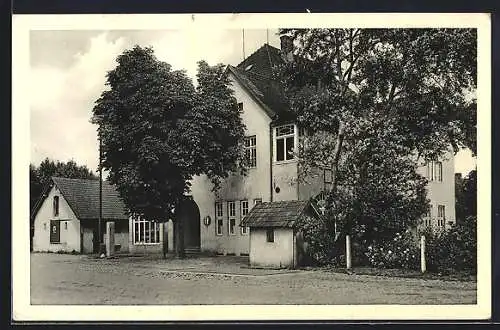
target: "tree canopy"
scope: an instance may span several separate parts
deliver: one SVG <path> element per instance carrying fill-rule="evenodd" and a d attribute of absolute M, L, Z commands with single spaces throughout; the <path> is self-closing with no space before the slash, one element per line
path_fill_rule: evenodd
<path fill-rule="evenodd" d="M 331 215 L 340 223 L 348 223 L 347 232 L 358 226 L 357 232 L 364 230 L 360 226 L 367 222 L 388 224 L 393 218 L 400 229 L 418 220 L 426 211 L 425 180 L 417 172 L 418 161 L 447 157 L 447 153 L 468 147 L 475 153 L 476 104 L 475 100 L 476 78 L 476 29 L 281 29 L 280 35 L 291 39 L 293 56 L 287 56 L 287 62 L 276 70 L 277 76 L 281 81 L 291 109 L 296 113 L 298 124 L 312 133 L 301 141 L 299 155 L 300 175 L 304 180 L 318 168 L 331 170 L 333 177 L 332 189 L 328 192 Z M 378 226 L 366 226 L 372 230 Z"/>
<path fill-rule="evenodd" d="M 184 71 L 173 70 L 169 64 L 158 60 L 151 49 L 137 46 L 123 52 L 117 59 L 118 66 L 106 74 L 108 90 L 103 91 L 93 110 L 92 122 L 99 125 L 98 131 L 102 142 L 102 166 L 109 171 L 109 180 L 116 185 L 131 214 L 155 221 L 165 221 L 171 218 L 175 221 L 175 210 L 190 191 L 190 180 L 197 175 L 206 174 L 217 187 L 221 179 L 242 168 L 244 128 L 236 101 L 229 86 L 229 79 L 223 65 L 209 66 L 204 60 L 198 63 L 198 84 L 196 88 Z"/>

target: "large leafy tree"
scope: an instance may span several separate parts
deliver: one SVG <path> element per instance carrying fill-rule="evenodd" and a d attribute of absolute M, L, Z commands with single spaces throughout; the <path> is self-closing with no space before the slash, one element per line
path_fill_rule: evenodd
<path fill-rule="evenodd" d="M 472 29 L 281 29 L 280 34 L 291 39 L 287 63 L 277 70 L 291 108 L 297 115 L 298 123 L 312 132 L 301 144 L 299 159 L 302 178 L 310 177 L 316 168 L 331 169 L 333 181 L 328 193 L 328 208 L 345 222 L 344 233 L 350 232 L 367 220 L 366 213 L 381 223 L 391 218 L 398 219 L 401 229 L 407 225 L 402 219 L 414 222 L 425 212 L 424 183 L 416 173 L 416 163 L 444 156 L 449 151 L 467 147 L 475 153 L 476 32 Z M 396 217 L 387 213 L 401 214 Z"/>
<path fill-rule="evenodd" d="M 220 180 L 240 167 L 244 129 L 236 101 L 229 86 L 229 79 L 222 65 L 211 67 L 205 62 L 199 62 L 198 83 L 196 89 L 185 72 L 172 70 L 170 65 L 157 59 L 152 49 L 137 46 L 117 56 L 117 67 L 107 73 L 107 90 L 102 93 L 93 110 L 92 122 L 99 125 L 99 133 L 102 143 L 102 166 L 109 171 L 109 178 L 117 187 L 132 216 L 162 222 L 173 219 L 176 236 L 176 252 L 179 257 L 184 257 L 183 228 L 178 216 L 180 207 L 190 189 L 190 180 L 196 175 L 206 174 L 217 187 Z"/>
<path fill-rule="evenodd" d="M 460 177 L 456 177 L 455 184 L 456 212 L 457 223 L 462 223 L 466 222 L 469 217 L 477 217 L 477 170 L 471 170 L 464 178 Z"/>

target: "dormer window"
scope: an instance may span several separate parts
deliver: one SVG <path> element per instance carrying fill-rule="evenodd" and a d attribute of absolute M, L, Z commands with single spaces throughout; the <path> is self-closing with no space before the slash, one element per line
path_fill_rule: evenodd
<path fill-rule="evenodd" d="M 275 128 L 275 142 L 276 148 L 275 157 L 275 161 L 279 162 L 286 161 L 294 159 L 295 145 L 295 126 L 296 125 L 292 124 L 280 126 Z"/>
<path fill-rule="evenodd" d="M 53 199 L 53 216 L 56 217 L 59 215 L 59 196 L 54 196 Z"/>

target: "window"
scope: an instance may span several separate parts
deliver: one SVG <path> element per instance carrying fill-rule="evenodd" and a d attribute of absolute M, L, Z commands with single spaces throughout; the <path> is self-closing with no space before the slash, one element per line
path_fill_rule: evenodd
<path fill-rule="evenodd" d="M 53 199 L 53 216 L 55 217 L 59 215 L 59 196 L 54 196 Z"/>
<path fill-rule="evenodd" d="M 238 109 L 239 111 L 243 111 L 243 104 L 244 103 L 240 102 L 238 104 Z"/>
<path fill-rule="evenodd" d="M 216 221 L 216 235 L 218 235 L 219 236 L 223 234 L 223 206 L 221 202 L 217 202 L 215 205 Z"/>
<path fill-rule="evenodd" d="M 434 170 L 435 176 L 435 180 L 439 182 L 442 182 L 442 162 L 435 162 L 435 172 Z"/>
<path fill-rule="evenodd" d="M 68 228 L 68 224 L 66 221 L 64 224 L 64 229 L 67 230 Z"/>
<path fill-rule="evenodd" d="M 134 234 L 134 244 L 160 244 L 160 224 L 156 222 L 152 221 L 148 221 L 143 219 L 134 219 L 134 228 L 133 226 Z"/>
<path fill-rule="evenodd" d="M 245 156 L 247 160 L 249 168 L 253 168 L 257 167 L 256 154 L 256 136 L 245 137 Z"/>
<path fill-rule="evenodd" d="M 45 222 L 43 225 L 44 230 L 47 230 L 47 225 Z"/>
<path fill-rule="evenodd" d="M 424 220 L 424 224 L 426 227 L 430 227 L 431 225 L 432 213 L 433 207 L 434 206 L 430 205 L 426 215 L 425 214 Z"/>
<path fill-rule="evenodd" d="M 56 220 L 51 220 L 50 223 L 50 243 L 60 243 L 60 221 Z"/>
<path fill-rule="evenodd" d="M 299 137 L 304 137 L 309 135 L 309 133 L 307 129 L 303 127 L 299 127 Z"/>
<path fill-rule="evenodd" d="M 435 181 L 442 182 L 443 178 L 443 171 L 442 162 L 434 161 L 429 161 L 427 164 L 427 177 L 429 181 Z"/>
<path fill-rule="evenodd" d="M 438 205 L 438 226 L 440 227 L 444 227 L 445 225 L 445 206 L 443 205 Z"/>
<path fill-rule="evenodd" d="M 332 171 L 331 169 L 324 169 L 324 182 L 325 184 L 329 184 L 333 182 L 333 178 Z"/>
<path fill-rule="evenodd" d="M 272 242 L 270 243 L 274 242 L 274 229 L 272 228 L 267 228 L 266 233 L 266 241 L 268 242 Z"/>
<path fill-rule="evenodd" d="M 254 199 L 254 206 L 262 202 L 262 199 L 261 198 L 258 198 Z"/>
<path fill-rule="evenodd" d="M 236 205 L 234 201 L 229 201 L 228 204 L 228 231 L 229 235 L 235 235 L 236 217 L 236 212 L 235 205 Z"/>
<path fill-rule="evenodd" d="M 248 213 L 249 209 L 247 200 L 242 200 L 240 203 L 241 217 L 241 221 Z M 241 227 L 241 234 L 244 235 L 248 233 L 248 227 L 244 226 L 245 227 Z"/>
<path fill-rule="evenodd" d="M 292 123 L 291 125 L 286 125 L 275 128 L 276 139 L 276 158 L 275 158 L 277 162 L 282 161 L 291 160 L 294 158 L 295 144 L 295 127 Z"/>

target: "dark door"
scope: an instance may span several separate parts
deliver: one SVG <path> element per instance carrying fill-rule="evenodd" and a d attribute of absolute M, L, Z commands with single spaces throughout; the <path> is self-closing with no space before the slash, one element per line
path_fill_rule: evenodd
<path fill-rule="evenodd" d="M 58 220 L 51 220 L 50 223 L 50 243 L 60 243 L 60 221 Z"/>
<path fill-rule="evenodd" d="M 184 244 L 186 248 L 200 248 L 200 214 L 199 209 L 196 203 L 193 199 L 188 199 L 183 202 L 180 209 L 180 213 L 179 218 L 183 222 L 184 228 Z"/>

